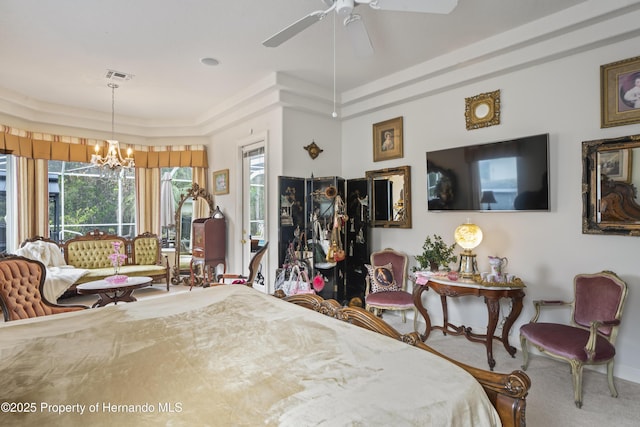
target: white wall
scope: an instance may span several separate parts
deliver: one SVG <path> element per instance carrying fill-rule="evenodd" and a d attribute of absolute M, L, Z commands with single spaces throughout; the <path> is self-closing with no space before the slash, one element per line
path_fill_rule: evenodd
<path fill-rule="evenodd" d="M 532 300 L 546 298 L 571 298 L 574 274 L 613 270 L 629 284 L 629 293 L 619 337 L 615 375 L 640 383 L 640 333 L 635 326 L 640 318 L 640 271 L 637 267 L 637 255 L 640 248 L 638 237 L 585 235 L 581 232 L 582 205 L 581 196 L 581 141 L 613 137 L 640 133 L 640 124 L 600 129 L 600 96 L 599 65 L 624 59 L 636 53 L 640 38 L 622 42 L 472 83 L 344 121 L 342 157 L 351 160 L 343 165 L 343 176 L 348 178 L 362 176 L 369 170 L 410 164 L 412 171 L 413 229 L 373 229 L 372 250 L 390 246 L 404 251 L 412 257 L 420 252 L 426 236 L 436 233 L 452 244 L 454 229 L 468 218 L 482 228 L 485 238 L 476 251 L 481 271 L 488 271 L 487 255 L 507 256 L 509 260 L 508 271 L 522 278 L 527 285 L 524 309 L 511 331 L 511 344 L 519 348 L 518 329 L 533 315 Z M 496 141 L 541 133 L 550 133 L 550 153 L 551 211 L 543 213 L 525 212 L 512 213 L 486 212 L 428 212 L 426 202 L 426 151 L 449 147 Z M 371 124 L 397 116 L 404 116 L 404 158 L 373 163 Z M 464 116 L 465 98 L 497 89 L 501 90 L 501 125 L 467 132 Z M 486 326 L 486 310 L 482 301 L 467 297 L 459 300 L 450 299 L 450 320 L 481 330 Z M 425 302 L 436 325 L 442 322 L 439 298 L 432 293 L 426 293 Z M 502 347 L 494 344 L 494 351 L 504 351 Z M 506 303 L 502 315 L 509 313 Z"/>
<path fill-rule="evenodd" d="M 284 116 L 284 156 L 283 175 L 295 177 L 308 178 L 313 174 L 314 177 L 322 177 L 339 175 L 342 169 L 341 127 L 340 121 L 332 118 L 329 111 L 325 114 L 311 113 L 290 109 L 285 109 Z M 314 141 L 323 151 L 316 159 L 312 159 L 304 148 Z"/>
<path fill-rule="evenodd" d="M 237 273 L 242 272 L 247 273 L 248 263 L 243 263 L 242 258 L 242 214 L 242 147 L 262 140 L 266 140 L 267 184 L 267 236 L 278 236 L 278 224 L 276 220 L 279 216 L 277 198 L 269 197 L 270 194 L 277 194 L 277 177 L 282 174 L 283 167 L 282 120 L 283 113 L 281 108 L 273 108 L 266 112 L 246 120 L 237 125 L 222 130 L 212 135 L 208 151 L 209 170 L 208 185 L 213 189 L 212 172 L 221 169 L 229 169 L 229 195 L 214 195 L 214 203 L 220 207 L 226 218 L 227 224 L 227 271 Z M 277 245 L 273 242 L 270 246 L 269 250 L 263 261 L 269 272 L 276 272 L 278 258 L 276 252 Z"/>

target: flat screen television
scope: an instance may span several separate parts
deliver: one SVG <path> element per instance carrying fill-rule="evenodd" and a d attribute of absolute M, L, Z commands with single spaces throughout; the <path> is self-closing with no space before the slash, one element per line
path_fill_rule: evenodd
<path fill-rule="evenodd" d="M 541 134 L 503 141 L 426 152 L 427 170 L 427 190 L 428 210 L 433 211 L 549 211 L 549 134 Z"/>

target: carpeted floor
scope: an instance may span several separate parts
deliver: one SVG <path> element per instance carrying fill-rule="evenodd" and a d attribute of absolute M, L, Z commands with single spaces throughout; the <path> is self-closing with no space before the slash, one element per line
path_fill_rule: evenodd
<path fill-rule="evenodd" d="M 526 418 L 528 426 L 567 427 L 635 426 L 640 425 L 640 384 L 615 378 L 615 383 L 618 393 L 618 398 L 611 397 L 607 382 L 606 374 L 585 368 L 583 374 L 583 406 L 579 410 L 574 403 L 570 365 L 547 357 L 530 354 L 529 368 L 525 371 L 531 379 L 532 385 L 527 400 Z M 483 344 L 470 342 L 462 336 L 444 336 L 441 331 L 432 331 L 425 344 L 444 354 L 469 365 L 488 370 L 485 348 Z M 508 354 L 501 343 L 494 341 L 493 354 L 496 361 L 495 372 L 509 372 L 522 369 L 522 353 L 518 350 L 514 359 Z M 384 314 L 384 320 L 402 333 L 412 332 L 413 328 L 413 321 L 402 322 L 399 316 Z M 420 327 L 424 328 L 424 323 Z"/>
<path fill-rule="evenodd" d="M 565 427 L 637 426 L 640 422 L 640 384 L 619 379 L 615 381 L 619 397 L 614 399 L 610 395 L 605 374 L 588 369 L 583 370 L 583 407 L 579 410 L 574 403 L 570 368 L 568 364 L 553 360 L 547 357 L 532 355 L 527 373 L 531 379 L 532 385 L 527 401 L 526 417 L 528 426 Z M 461 336 L 445 336 L 439 331 L 433 331 L 425 343 L 435 349 L 464 363 L 484 369 L 488 369 L 485 349 L 482 344 L 470 342 Z M 513 359 L 499 342 L 494 342 L 493 352 L 496 363 L 495 372 L 508 372 L 521 369 L 522 356 L 519 350 Z M 152 287 L 136 290 L 134 294 L 137 299 L 170 296 L 179 292 L 188 292 L 190 288 L 183 286 L 172 286 L 169 294 L 160 284 Z M 384 320 L 402 333 L 412 332 L 413 328 L 413 321 L 409 319 L 403 324 L 400 317 L 392 314 L 384 314 Z M 76 297 L 59 301 L 64 304 L 81 304 L 90 305 L 98 299 L 90 295 Z M 200 292 L 202 288 L 194 288 L 193 292 Z"/>

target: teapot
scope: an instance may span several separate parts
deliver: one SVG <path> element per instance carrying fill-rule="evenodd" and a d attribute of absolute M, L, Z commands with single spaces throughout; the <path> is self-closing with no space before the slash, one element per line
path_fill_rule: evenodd
<path fill-rule="evenodd" d="M 491 267 L 491 273 L 494 277 L 498 278 L 502 277 L 508 263 L 508 259 L 506 257 L 488 256 L 489 260 L 489 263 Z"/>

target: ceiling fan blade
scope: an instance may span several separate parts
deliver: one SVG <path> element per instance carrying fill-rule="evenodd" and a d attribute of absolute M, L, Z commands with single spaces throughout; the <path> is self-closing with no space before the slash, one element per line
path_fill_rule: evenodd
<path fill-rule="evenodd" d="M 373 54 L 373 48 L 367 31 L 361 16 L 357 14 L 352 14 L 343 21 L 356 56 L 361 57 L 369 56 Z"/>
<path fill-rule="evenodd" d="M 442 14 L 448 14 L 458 5 L 458 0 L 366 0 L 360 1 L 356 0 L 356 3 L 368 3 L 371 7 L 375 9 L 395 11 L 416 12 Z"/>
<path fill-rule="evenodd" d="M 315 11 L 297 21 L 265 40 L 262 44 L 267 47 L 276 47 L 288 40 L 312 25 L 322 19 L 326 15 L 326 11 Z"/>

